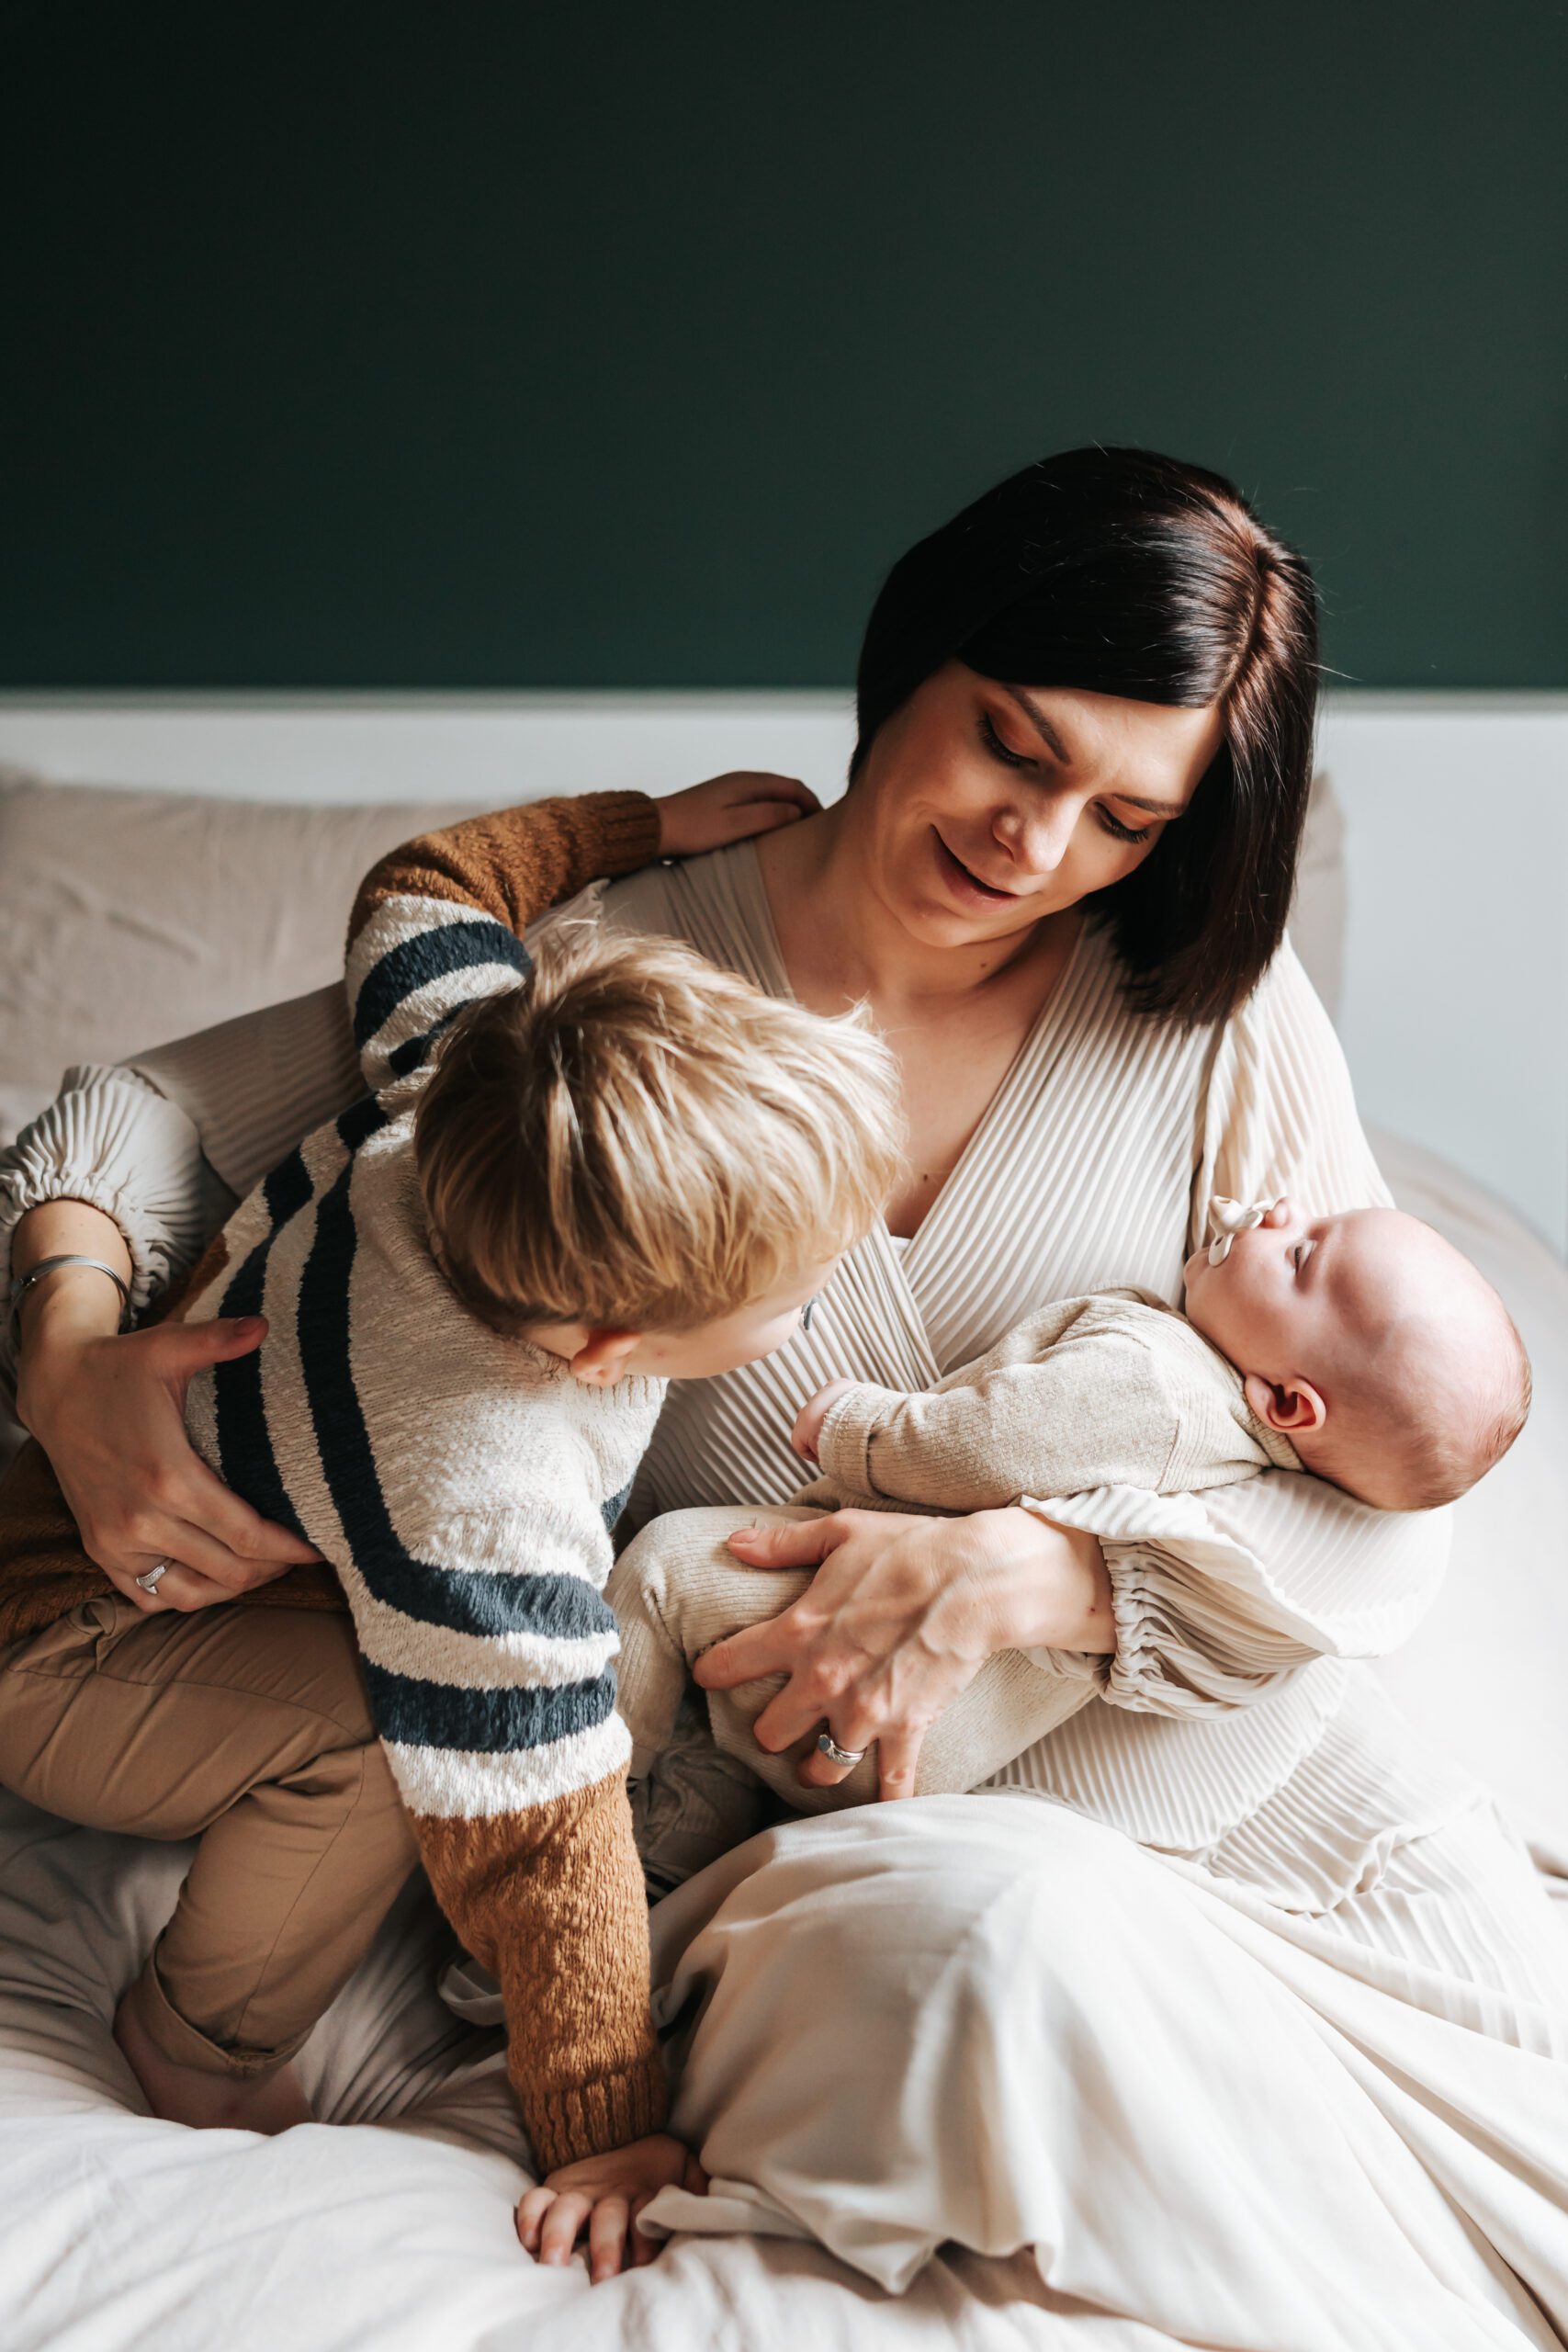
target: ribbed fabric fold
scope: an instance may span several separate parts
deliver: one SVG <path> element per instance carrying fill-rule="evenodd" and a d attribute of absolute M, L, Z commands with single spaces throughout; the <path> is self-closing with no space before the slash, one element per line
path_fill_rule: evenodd
<path fill-rule="evenodd" d="M 334 983 L 254 1015 L 244 1015 L 137 1056 L 130 1067 L 173 1103 L 186 1108 L 197 1127 L 205 1158 L 236 1198 L 246 1194 L 302 1136 L 341 1112 L 364 1088 L 342 983 Z"/>

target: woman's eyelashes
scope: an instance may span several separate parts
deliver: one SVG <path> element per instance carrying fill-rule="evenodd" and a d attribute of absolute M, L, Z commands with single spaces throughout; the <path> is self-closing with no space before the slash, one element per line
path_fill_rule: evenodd
<path fill-rule="evenodd" d="M 1115 838 L 1127 842 L 1136 844 L 1147 841 L 1153 832 L 1154 827 L 1133 828 L 1126 826 L 1109 810 L 1100 807 L 1097 812 L 1101 827 Z"/>
<path fill-rule="evenodd" d="M 1015 752 L 998 734 L 988 714 L 982 713 L 980 722 L 980 739 L 987 751 L 1003 764 L 1014 770 L 1035 767 L 1040 763 L 1031 756 Z M 1102 805 L 1097 805 L 1095 813 L 1101 829 L 1114 839 L 1132 844 L 1142 844 L 1151 837 L 1154 827 L 1133 828 L 1125 825 Z"/>
<path fill-rule="evenodd" d="M 1037 764 L 1031 756 L 1015 752 L 1003 740 L 998 732 L 988 714 L 982 713 L 980 719 L 980 735 L 983 745 L 996 757 L 1010 768 L 1022 768 Z"/>

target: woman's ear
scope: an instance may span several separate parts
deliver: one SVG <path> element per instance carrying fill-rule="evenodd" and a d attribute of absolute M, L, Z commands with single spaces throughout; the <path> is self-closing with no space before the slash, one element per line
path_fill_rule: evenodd
<path fill-rule="evenodd" d="M 610 1385 L 620 1380 L 626 1369 L 626 1362 L 638 1344 L 642 1334 L 631 1331 L 592 1328 L 584 1343 L 570 1360 L 573 1377 L 583 1385 Z"/>
<path fill-rule="evenodd" d="M 1327 1419 L 1327 1407 L 1318 1391 L 1309 1384 L 1299 1380 L 1273 1384 L 1254 1374 L 1245 1375 L 1244 1391 L 1247 1404 L 1257 1419 L 1266 1426 L 1286 1434 L 1308 1433 L 1322 1430 Z"/>

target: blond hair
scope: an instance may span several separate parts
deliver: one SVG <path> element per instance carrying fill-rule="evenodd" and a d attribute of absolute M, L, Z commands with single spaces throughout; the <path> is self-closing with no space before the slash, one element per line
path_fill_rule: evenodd
<path fill-rule="evenodd" d="M 642 939 L 615 942 L 585 928 L 541 945 L 530 983 L 470 1005 L 445 1039 L 415 1117 L 415 1160 L 434 1255 L 459 1299 L 490 1325 L 513 1334 L 541 1324 L 584 1321 L 592 1327 L 675 1333 L 719 1320 L 851 1247 L 877 1217 L 900 1168 L 903 1127 L 896 1065 L 860 1012 L 831 1020 L 767 995 L 682 945 Z"/>

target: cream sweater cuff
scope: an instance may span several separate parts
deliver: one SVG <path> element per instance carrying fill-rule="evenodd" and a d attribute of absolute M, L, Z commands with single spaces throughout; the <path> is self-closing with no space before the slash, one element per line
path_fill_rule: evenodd
<path fill-rule="evenodd" d="M 872 1476 L 870 1449 L 872 1440 L 893 1409 L 907 1401 L 903 1393 L 871 1384 L 857 1384 L 835 1400 L 825 1417 L 818 1438 L 818 1452 L 821 1473 L 841 1487 L 850 1487 L 871 1496 L 882 1492 Z"/>

